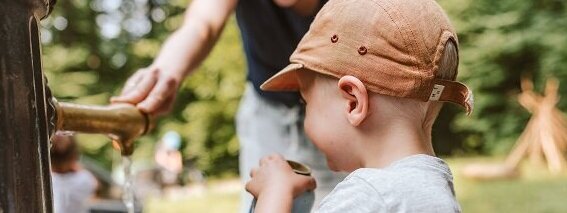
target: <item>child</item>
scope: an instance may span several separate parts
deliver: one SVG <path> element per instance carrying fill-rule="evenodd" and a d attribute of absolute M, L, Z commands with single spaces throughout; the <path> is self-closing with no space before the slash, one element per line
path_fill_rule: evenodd
<path fill-rule="evenodd" d="M 318 212 L 461 212 L 455 197 L 452 174 L 446 163 L 435 156 L 431 143 L 431 132 L 432 126 L 444 102 L 451 102 L 463 106 L 469 114 L 472 110 L 472 94 L 466 86 L 455 81 L 458 64 L 457 37 L 446 15 L 434 0 L 330 0 L 322 9 L 290 58 L 291 64 L 262 85 L 263 90 L 299 90 L 306 103 L 305 131 L 314 143 L 326 156 L 329 167 L 334 170 L 352 172 L 318 206 Z M 290 212 L 293 198 L 308 190 L 315 188 L 315 181 L 308 177 L 295 174 L 280 155 L 272 155 L 262 159 L 259 167 L 251 171 L 252 180 L 245 186 L 257 199 L 256 212 Z"/>
<path fill-rule="evenodd" d="M 69 136 L 60 134 L 56 134 L 51 138 L 52 144 L 50 155 L 51 161 L 52 178 L 53 196 L 54 212 L 59 213 L 75 213 L 86 212 L 89 199 L 93 197 L 98 184 L 94 176 L 88 171 L 82 168 L 78 161 L 79 155 L 76 142 L 73 136 Z"/>

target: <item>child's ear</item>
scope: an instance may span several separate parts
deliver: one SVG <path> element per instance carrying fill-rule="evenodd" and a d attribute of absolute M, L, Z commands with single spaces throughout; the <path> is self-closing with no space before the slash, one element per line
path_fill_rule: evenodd
<path fill-rule="evenodd" d="M 354 126 L 359 126 L 365 119 L 368 115 L 368 111 L 369 99 L 367 90 L 363 83 L 357 78 L 353 76 L 344 76 L 339 79 L 338 84 L 339 89 L 342 95 L 346 102 L 345 106 L 345 110 L 348 121 Z"/>

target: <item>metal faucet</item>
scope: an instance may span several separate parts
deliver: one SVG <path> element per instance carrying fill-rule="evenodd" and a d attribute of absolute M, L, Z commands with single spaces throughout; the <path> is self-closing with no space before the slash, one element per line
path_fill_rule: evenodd
<path fill-rule="evenodd" d="M 109 136 L 113 141 L 119 145 L 122 156 L 128 156 L 132 154 L 134 150 L 134 140 L 148 132 L 152 128 L 149 116 L 139 110 L 135 106 L 128 104 L 114 104 L 106 106 L 83 105 L 61 102 L 59 102 L 53 97 L 52 102 L 55 109 L 55 130 L 62 131 L 69 131 L 86 133 L 105 134 Z"/>

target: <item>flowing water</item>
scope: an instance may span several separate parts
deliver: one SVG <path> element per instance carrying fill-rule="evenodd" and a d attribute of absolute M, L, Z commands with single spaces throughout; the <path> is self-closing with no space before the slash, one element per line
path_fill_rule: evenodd
<path fill-rule="evenodd" d="M 134 213 L 135 211 L 135 200 L 133 188 L 132 183 L 133 185 L 131 166 L 132 168 L 132 161 L 131 157 L 127 156 L 123 156 L 122 159 L 122 164 L 124 171 L 124 179 L 122 200 L 127 209 L 127 213 Z"/>

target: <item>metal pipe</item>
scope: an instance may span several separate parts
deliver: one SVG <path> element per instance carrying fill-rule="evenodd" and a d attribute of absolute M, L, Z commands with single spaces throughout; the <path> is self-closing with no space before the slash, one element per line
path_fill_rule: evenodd
<path fill-rule="evenodd" d="M 83 105 L 53 101 L 56 109 L 57 119 L 55 129 L 61 131 L 68 131 L 99 134 L 107 134 L 113 141 L 118 144 L 122 155 L 127 156 L 131 155 L 134 150 L 134 140 L 139 137 L 148 132 L 151 127 L 150 119 L 148 115 L 138 110 L 135 106 L 128 104 L 116 104 L 105 106 Z"/>

